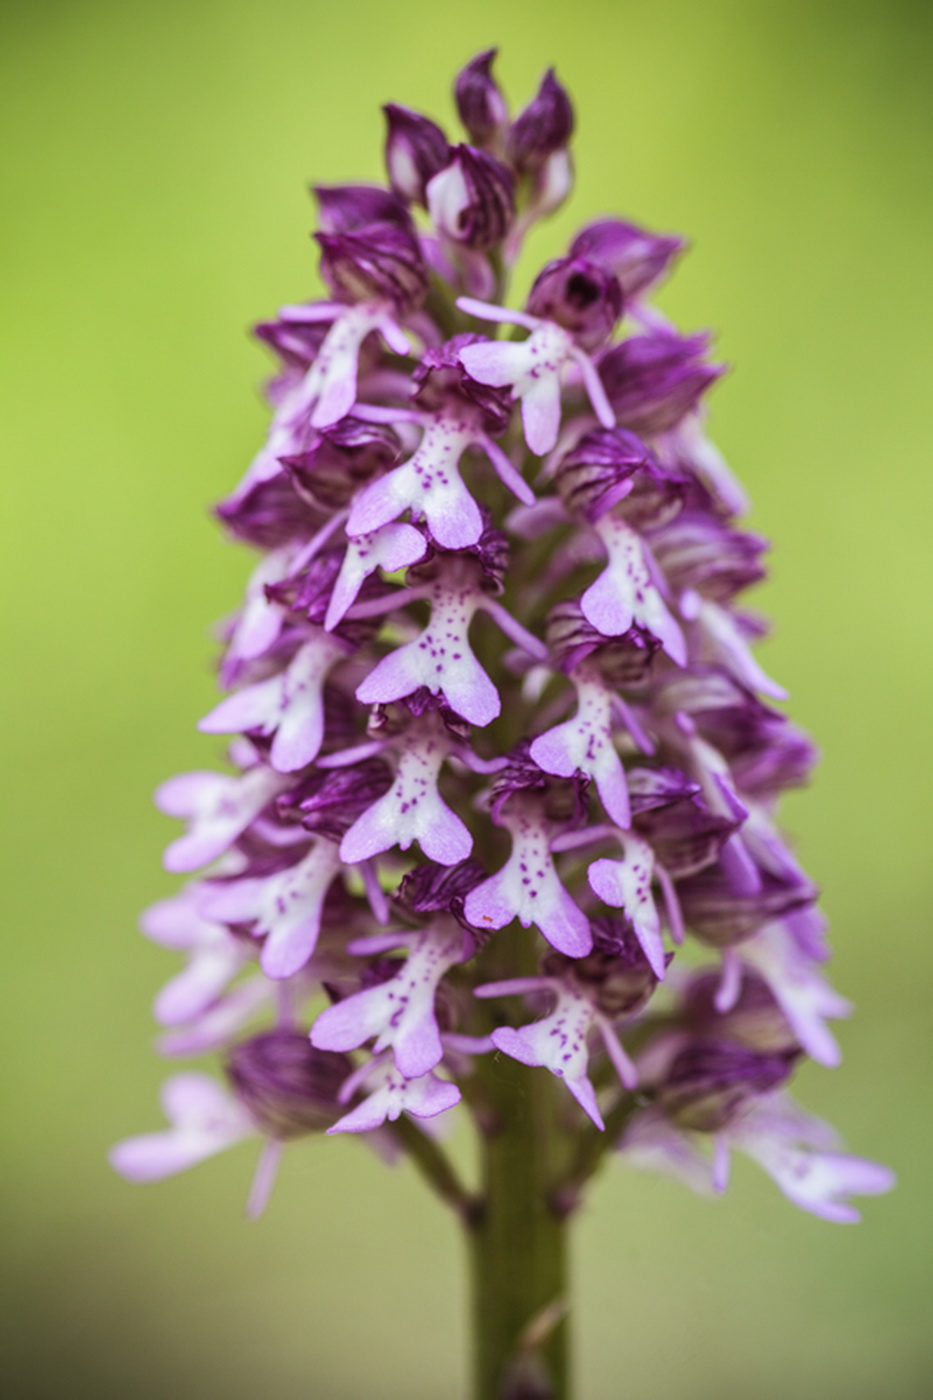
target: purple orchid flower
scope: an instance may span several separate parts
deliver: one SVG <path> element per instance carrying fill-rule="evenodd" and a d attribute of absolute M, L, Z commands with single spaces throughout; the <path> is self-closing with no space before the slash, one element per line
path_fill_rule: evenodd
<path fill-rule="evenodd" d="M 159 1052 L 169 1058 L 218 1054 L 228 1084 L 194 1073 L 173 1076 L 164 1090 L 168 1129 L 119 1143 L 111 1160 L 130 1179 L 159 1179 L 251 1136 L 263 1144 L 248 1211 L 264 1206 L 286 1141 L 308 1133 L 359 1134 L 389 1161 L 405 1153 L 470 1229 L 482 1318 L 503 1317 L 500 1240 L 561 1229 L 605 1151 L 679 1175 L 698 1189 L 724 1189 L 733 1148 L 757 1160 L 795 1204 L 833 1221 L 857 1218 L 849 1196 L 889 1189 L 887 1169 L 843 1154 L 829 1130 L 794 1107 L 784 1089 L 803 1059 L 839 1063 L 831 1022 L 851 1010 L 827 980 L 828 941 L 815 890 L 778 822 L 780 796 L 810 777 L 815 747 L 772 703 L 786 694 L 761 666 L 755 649 L 768 627 L 745 607 L 745 592 L 766 577 L 766 540 L 740 527 L 748 498 L 707 434 L 706 395 L 722 375 L 706 333 L 682 334 L 649 300 L 685 244 L 618 218 L 597 219 L 535 275 L 523 311 L 500 305 L 528 230 L 570 193 L 573 106 L 552 70 L 513 122 L 485 50 L 458 74 L 453 95 L 470 144 L 453 144 L 427 115 L 387 106 L 386 185 L 318 186 L 320 268 L 327 299 L 284 306 L 255 333 L 273 355 L 268 438 L 217 514 L 229 536 L 259 552 L 241 607 L 219 626 L 221 699 L 198 728 L 229 737 L 229 771 L 184 773 L 159 787 L 156 804 L 188 825 L 164 855 L 168 871 L 199 876 L 147 911 L 142 930 L 183 960 L 155 1001 Z M 516 1384 L 569 1393 L 541 1306 L 564 1291 L 549 1275 L 547 1297 L 525 1292 L 537 1269 L 510 1273 L 516 1311 L 502 1331 L 522 1338 L 522 1354 L 497 1357 L 476 1393 L 517 1393 Z M 482 1186 L 468 1189 L 431 1123 L 461 1103 L 477 1125 Z M 528 1021 L 506 1001 L 529 998 Z"/>

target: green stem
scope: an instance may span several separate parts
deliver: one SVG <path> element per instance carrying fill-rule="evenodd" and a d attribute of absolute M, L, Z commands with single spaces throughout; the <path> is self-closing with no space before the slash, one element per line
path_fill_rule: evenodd
<path fill-rule="evenodd" d="M 559 1143 L 556 1093 L 561 1087 L 545 1070 L 530 1070 L 498 1056 L 484 1085 L 492 1103 L 495 1129 L 481 1138 L 482 1207 L 469 1229 L 474 1353 L 473 1400 L 505 1400 L 526 1395 L 548 1400 L 569 1400 L 568 1293 L 568 1221 L 552 1201 L 558 1176 L 554 1159 Z"/>

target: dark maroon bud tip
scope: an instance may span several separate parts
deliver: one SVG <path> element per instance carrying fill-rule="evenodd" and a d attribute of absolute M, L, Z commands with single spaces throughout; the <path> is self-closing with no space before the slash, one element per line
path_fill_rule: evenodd
<path fill-rule="evenodd" d="M 508 124 L 508 109 L 504 98 L 491 73 L 491 67 L 498 51 L 493 48 L 478 55 L 458 73 L 454 89 L 455 100 L 460 118 L 473 144 L 482 148 L 496 143 L 503 137 Z"/>
<path fill-rule="evenodd" d="M 508 139 L 508 153 L 513 164 L 520 173 L 533 173 L 541 167 L 550 155 L 566 147 L 574 128 L 574 112 L 567 93 L 556 77 L 553 69 L 549 69 L 542 80 L 539 91 L 513 124 Z"/>
<path fill-rule="evenodd" d="M 620 284 L 613 272 L 584 257 L 577 256 L 559 259 L 547 265 L 537 277 L 530 291 L 527 307 L 529 313 L 542 319 L 554 321 L 573 334 L 583 348 L 591 352 L 600 347 L 610 336 L 622 312 L 623 300 Z"/>
<path fill-rule="evenodd" d="M 404 200 L 424 204 L 427 184 L 449 161 L 449 146 L 446 135 L 441 128 L 428 118 L 407 108 L 389 103 L 383 109 L 387 119 L 387 131 L 385 151 L 386 167 L 393 190 Z"/>

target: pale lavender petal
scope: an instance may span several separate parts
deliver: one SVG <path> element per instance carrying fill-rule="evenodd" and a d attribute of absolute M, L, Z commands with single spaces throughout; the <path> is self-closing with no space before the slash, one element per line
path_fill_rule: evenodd
<path fill-rule="evenodd" d="M 207 863 L 224 852 L 283 787 L 283 778 L 259 764 L 239 777 L 202 773 L 181 775 L 168 781 L 156 791 L 156 804 L 170 815 L 189 816 L 191 823 L 188 833 L 170 844 L 164 855 L 165 868 L 173 872 L 189 872 Z"/>
<path fill-rule="evenodd" d="M 620 1151 L 631 1165 L 650 1172 L 673 1176 L 699 1194 L 708 1195 L 713 1191 L 711 1161 L 701 1153 L 692 1138 L 678 1129 L 656 1110 L 649 1109 L 637 1114 L 629 1123 L 619 1143 Z"/>
<path fill-rule="evenodd" d="M 540 456 L 550 452 L 556 443 L 560 426 L 561 408 L 561 386 L 559 377 L 553 374 L 543 374 L 540 378 L 533 380 L 523 392 L 521 400 L 522 419 L 525 438 L 530 451 Z"/>
<path fill-rule="evenodd" d="M 404 523 L 389 523 L 372 532 L 349 540 L 340 571 L 334 586 L 324 623 L 325 630 L 333 630 L 353 604 L 366 577 L 379 567 L 390 574 L 421 559 L 428 545 L 420 531 Z"/>
<path fill-rule="evenodd" d="M 453 588 L 441 579 L 431 592 L 432 609 L 430 622 L 418 637 L 384 657 L 357 688 L 356 698 L 365 703 L 380 704 L 404 698 L 423 685 L 434 694 L 442 694 L 452 709 L 470 723 L 483 727 L 497 717 L 501 708 L 498 692 L 475 658 L 468 640 L 469 626 L 483 595 L 460 588 Z"/>
<path fill-rule="evenodd" d="M 530 751 L 532 759 L 546 772 L 568 778 L 579 770 L 594 780 L 601 800 L 610 817 L 622 828 L 630 826 L 630 808 L 624 767 L 612 740 L 612 694 L 598 678 L 583 673 L 573 678 L 579 699 L 576 716 L 534 739 Z"/>
<path fill-rule="evenodd" d="M 476 429 L 443 417 L 435 417 L 426 426 L 421 443 L 413 457 L 383 477 L 369 484 L 354 502 L 347 524 L 347 533 L 352 536 L 371 533 L 410 509 L 414 518 L 424 518 L 434 539 L 445 549 L 462 549 L 477 543 L 484 529 L 480 510 L 464 483 L 459 470 L 459 458 L 476 437 Z"/>
<path fill-rule="evenodd" d="M 163 1105 L 172 1127 L 165 1131 L 132 1138 L 117 1144 L 109 1154 L 110 1162 L 118 1172 L 134 1181 L 158 1180 L 188 1168 L 255 1132 L 255 1126 L 242 1106 L 214 1080 L 203 1074 L 189 1073 L 175 1076 L 163 1086 Z"/>
<path fill-rule="evenodd" d="M 592 949 L 592 935 L 588 920 L 564 888 L 555 869 L 549 847 L 549 834 L 544 823 L 523 812 L 513 819 L 505 819 L 513 838 L 513 848 L 506 865 L 494 875 L 471 891 L 465 902 L 465 918 L 477 928 L 499 929 L 517 918 L 524 928 L 536 924 L 552 946 L 572 957 L 584 956 Z"/>
<path fill-rule="evenodd" d="M 647 843 L 627 834 L 625 841 L 625 857 L 621 860 L 601 858 L 588 867 L 588 882 L 596 895 L 610 906 L 623 909 L 631 921 L 640 944 L 653 971 L 660 981 L 664 978 L 666 963 L 660 928 L 660 917 L 651 893 L 651 882 L 654 869 L 653 853 Z"/>

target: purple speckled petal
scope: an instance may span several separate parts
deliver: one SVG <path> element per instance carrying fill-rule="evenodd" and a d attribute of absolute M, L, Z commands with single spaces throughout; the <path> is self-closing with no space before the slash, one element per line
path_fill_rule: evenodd
<path fill-rule="evenodd" d="M 463 954 L 463 936 L 459 926 L 426 929 L 412 945 L 408 958 L 398 973 L 388 981 L 360 992 L 326 1009 L 317 1019 L 311 1033 L 312 1044 L 319 1048 L 345 1051 L 355 1049 L 375 1036 L 375 1053 L 392 1047 L 397 1068 L 408 1079 L 418 1078 L 434 1068 L 442 1059 L 443 1049 L 434 1010 L 434 1002 L 438 984 L 448 968 L 461 961 Z"/>
<path fill-rule="evenodd" d="M 766 1101 L 755 1105 L 729 1129 L 729 1136 L 739 1148 L 754 1159 L 770 1175 L 784 1195 L 802 1209 L 835 1223 L 854 1223 L 860 1219 L 860 1212 L 845 1199 L 852 1194 L 867 1195 L 882 1194 L 892 1189 L 896 1179 L 890 1169 L 875 1162 L 841 1153 L 815 1151 L 805 1142 L 795 1141 L 772 1121 Z"/>
<path fill-rule="evenodd" d="M 562 1078 L 580 1105 L 600 1130 L 604 1128 L 593 1087 L 588 1077 L 588 1054 L 587 1039 L 594 1020 L 594 1006 L 582 993 L 568 984 L 553 982 L 552 986 L 557 993 L 557 1006 L 547 1017 L 517 1030 L 507 1027 L 494 1030 L 491 1037 L 496 1048 L 527 1065 L 547 1067 L 555 1076 Z"/>
<path fill-rule="evenodd" d="M 117 1144 L 110 1152 L 110 1164 L 122 1175 L 134 1181 L 159 1180 L 192 1166 L 257 1131 L 253 1121 L 239 1103 L 219 1084 L 209 1076 L 198 1073 L 184 1073 L 170 1078 L 163 1087 L 162 1096 L 163 1108 L 172 1126 L 166 1131 L 135 1137 Z"/>
<path fill-rule="evenodd" d="M 395 782 L 389 791 L 363 813 L 345 835 L 340 848 L 341 859 L 349 863 L 357 863 L 396 846 L 406 851 L 416 839 L 429 859 L 446 866 L 458 864 L 470 854 L 474 840 L 463 822 L 445 804 L 437 788 L 438 775 L 450 748 L 449 737 L 430 711 L 419 722 L 413 723 L 401 738 Z"/>
<path fill-rule="evenodd" d="M 572 957 L 584 956 L 592 949 L 592 935 L 588 920 L 561 883 L 549 849 L 550 834 L 546 822 L 529 811 L 521 810 L 514 816 L 506 814 L 503 819 L 513 837 L 513 848 L 507 863 L 494 875 L 470 892 L 464 906 L 465 917 L 476 929 L 501 929 L 515 918 L 526 928 L 535 923 L 552 946 Z"/>
<path fill-rule="evenodd" d="M 662 981 L 665 971 L 665 956 L 660 927 L 660 918 L 651 893 L 651 883 L 654 864 L 653 854 L 647 843 L 631 835 L 625 837 L 625 856 L 623 860 L 603 858 L 592 863 L 588 870 L 588 881 L 595 894 L 609 906 L 623 909 L 631 921 L 646 957 L 655 975 Z"/>
<path fill-rule="evenodd" d="M 609 562 L 605 570 L 582 596 L 581 607 L 585 618 L 605 636 L 620 636 L 636 623 L 645 628 L 660 640 L 664 649 L 678 665 L 687 665 L 686 645 L 680 627 L 672 617 L 651 578 L 645 562 L 640 539 L 630 526 L 610 514 L 599 520 L 594 527 L 606 550 Z"/>
<path fill-rule="evenodd" d="M 468 641 L 468 629 L 473 616 L 483 600 L 483 595 L 470 588 L 457 587 L 441 577 L 433 587 L 431 620 L 419 636 L 385 656 L 357 688 L 356 698 L 367 704 L 384 704 L 404 698 L 423 686 L 434 695 L 442 695 L 453 710 L 470 723 L 483 727 L 497 717 L 501 709 L 498 691 L 476 660 Z"/>
<path fill-rule="evenodd" d="M 365 1132 L 381 1126 L 386 1121 L 395 1122 L 404 1111 L 418 1117 L 431 1118 L 454 1106 L 462 1098 L 459 1089 L 449 1081 L 441 1080 L 432 1071 L 414 1080 L 407 1079 L 390 1060 L 376 1065 L 368 1079 L 374 1087 L 368 1098 L 327 1130 L 328 1134 L 343 1132 Z"/>
<path fill-rule="evenodd" d="M 261 955 L 261 965 L 266 975 L 274 979 L 287 978 L 303 967 L 313 953 L 319 935 L 324 901 L 331 884 L 342 867 L 337 845 L 325 839 L 319 839 L 305 857 L 295 865 L 264 878 L 247 878 L 216 885 L 205 893 L 201 911 L 209 917 L 231 923 L 254 923 L 256 936 L 266 936 Z"/>
<path fill-rule="evenodd" d="M 460 476 L 459 459 L 477 436 L 475 427 L 438 416 L 426 426 L 419 448 L 409 460 L 367 486 L 354 502 L 347 525 L 348 534 L 352 536 L 370 533 L 410 509 L 415 518 L 425 518 L 434 539 L 445 549 L 461 549 L 477 543 L 484 529 L 480 510 Z"/>
<path fill-rule="evenodd" d="M 568 778 L 579 770 L 593 779 L 602 802 L 612 820 L 620 827 L 627 828 L 630 823 L 630 808 L 624 767 L 612 740 L 612 695 L 596 673 L 583 670 L 572 677 L 579 697 L 576 716 L 535 739 L 530 748 L 531 758 L 546 772 Z"/>
<path fill-rule="evenodd" d="M 402 523 L 389 523 L 370 533 L 349 539 L 339 574 L 334 585 L 324 622 L 325 630 L 329 631 L 336 627 L 354 602 L 364 581 L 375 569 L 380 568 L 390 573 L 409 566 L 422 558 L 427 548 L 427 542 L 421 532 L 410 525 Z"/>
<path fill-rule="evenodd" d="M 182 774 L 168 780 L 157 789 L 154 799 L 158 808 L 170 816 L 189 818 L 189 832 L 169 845 L 164 856 L 165 869 L 174 872 L 190 872 L 211 861 L 224 852 L 283 787 L 284 780 L 280 775 L 262 766 L 256 766 L 238 777 L 208 772 Z"/>
<path fill-rule="evenodd" d="M 289 773 L 305 766 L 317 756 L 324 733 L 323 687 L 329 671 L 348 651 L 347 644 L 315 627 L 311 640 L 302 645 L 284 672 L 229 695 L 198 724 L 201 732 L 221 734 L 252 730 L 275 735 L 269 759 L 277 772 Z"/>

